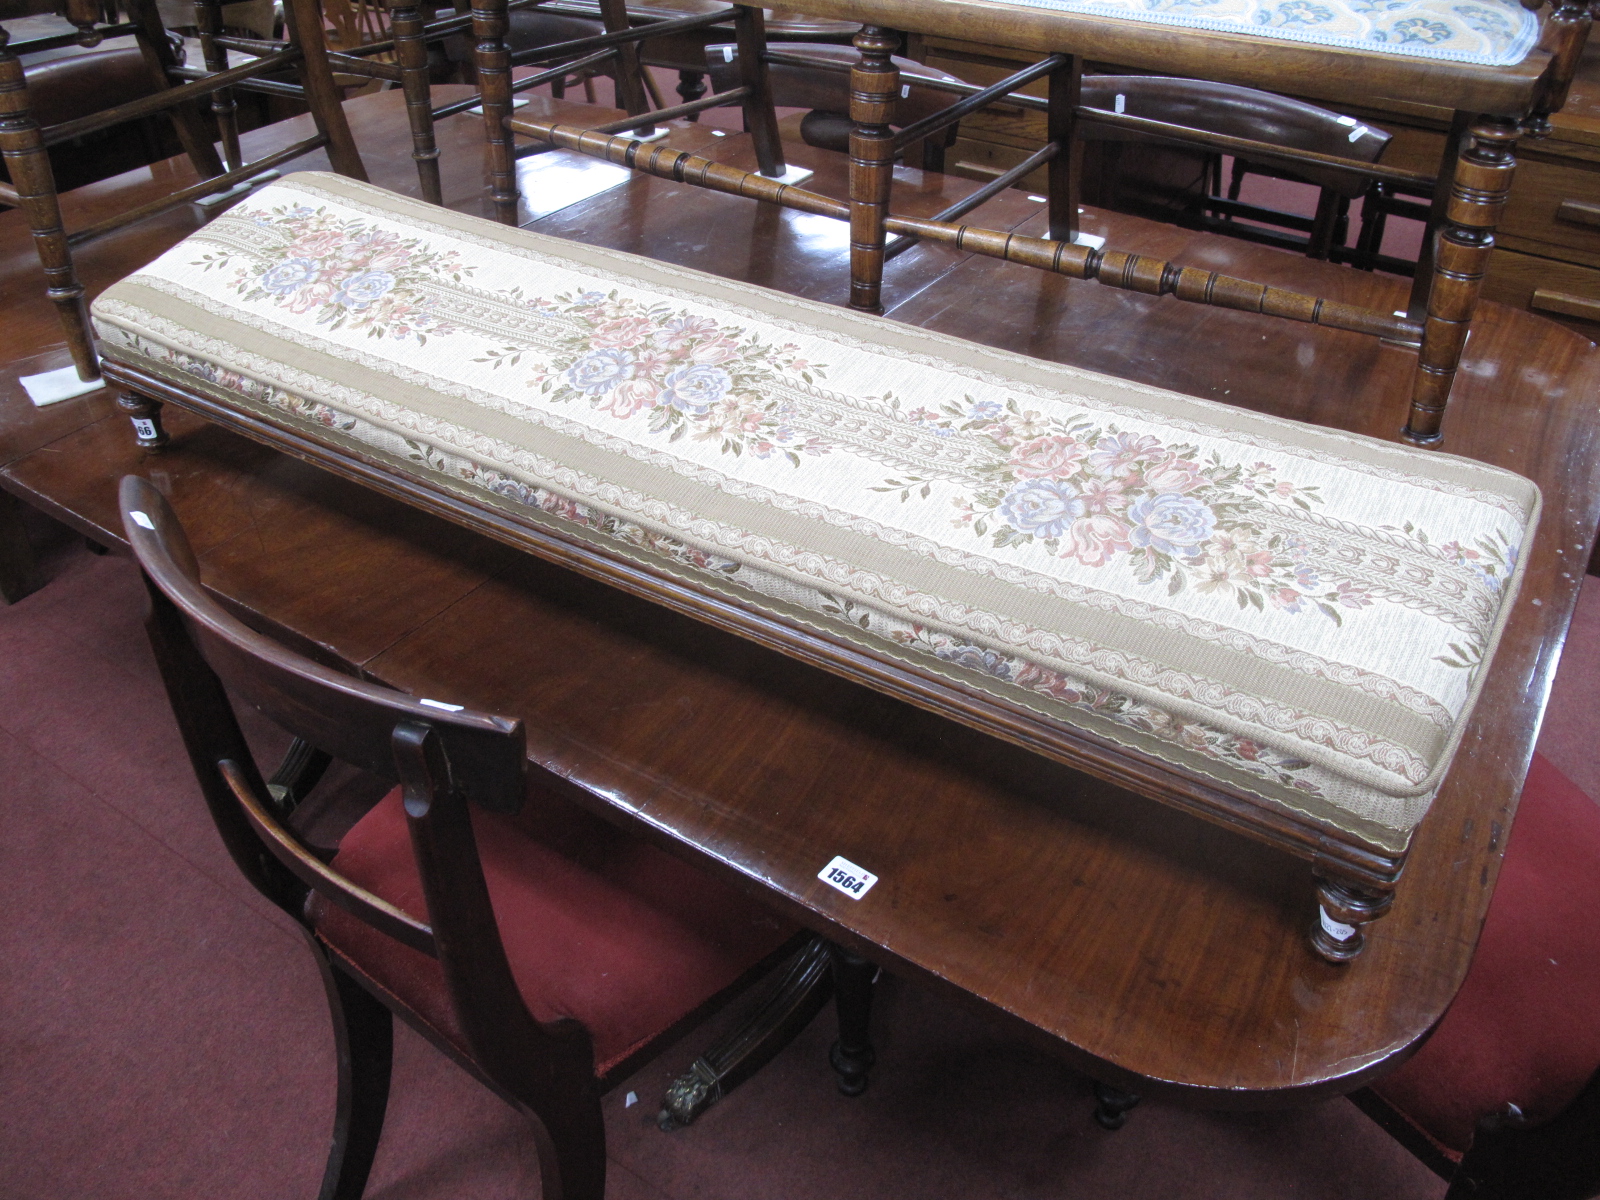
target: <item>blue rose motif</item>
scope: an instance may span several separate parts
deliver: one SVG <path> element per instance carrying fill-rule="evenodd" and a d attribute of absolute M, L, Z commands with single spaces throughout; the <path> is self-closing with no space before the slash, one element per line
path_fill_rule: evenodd
<path fill-rule="evenodd" d="M 669 404 L 688 413 L 702 414 L 708 411 L 711 405 L 723 397 L 732 385 L 732 379 L 727 371 L 717 366 L 702 364 L 681 367 L 669 374 L 664 381 L 663 399 Z"/>
<path fill-rule="evenodd" d="M 387 271 L 370 270 L 351 277 L 343 281 L 334 297 L 334 302 L 351 309 L 364 309 L 381 298 L 395 287 L 396 281 L 394 276 Z"/>
<path fill-rule="evenodd" d="M 1043 538 L 1052 538 L 1064 535 L 1072 523 L 1086 513 L 1088 507 L 1073 484 L 1061 480 L 1035 479 L 1017 485 L 1004 497 L 999 510 L 1008 522 L 1019 531 Z"/>
<path fill-rule="evenodd" d="M 1417 43 L 1431 45 L 1446 41 L 1452 36 L 1452 31 L 1448 25 L 1421 17 L 1412 17 L 1398 22 L 1391 28 L 1396 40 L 1402 43 Z"/>
<path fill-rule="evenodd" d="M 970 419 L 978 420 L 999 418 L 1003 411 L 1003 406 L 997 401 L 989 400 L 972 403 L 967 414 Z"/>
<path fill-rule="evenodd" d="M 971 645 L 959 644 L 938 648 L 935 652 L 940 659 L 1002 679 L 1010 679 L 1012 674 L 1012 663 L 1009 658 L 995 651 Z"/>
<path fill-rule="evenodd" d="M 593 351 L 576 361 L 565 373 L 567 380 L 577 389 L 594 397 L 605 393 L 634 376 L 636 368 L 633 358 L 624 351 L 613 349 L 602 349 Z"/>
<path fill-rule="evenodd" d="M 276 295 L 285 295 L 297 290 L 312 280 L 317 273 L 317 263 L 312 260 L 301 258 L 287 260 L 271 268 L 262 275 L 260 286 L 265 290 Z"/>
<path fill-rule="evenodd" d="M 1164 553 L 1177 555 L 1188 554 L 1209 538 L 1216 525 L 1216 516 L 1208 506 L 1192 496 L 1168 492 L 1142 498 L 1129 508 L 1127 517 L 1131 530 L 1131 540 L 1134 546 L 1151 548 Z"/>

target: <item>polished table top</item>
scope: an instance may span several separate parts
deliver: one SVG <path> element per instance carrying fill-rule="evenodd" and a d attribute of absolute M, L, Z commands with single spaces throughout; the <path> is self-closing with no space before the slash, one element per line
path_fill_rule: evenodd
<path fill-rule="evenodd" d="M 1470 961 L 1600 510 L 1599 350 L 1543 318 L 1483 305 L 1447 421 L 1445 449 L 1518 470 L 1540 482 L 1547 503 L 1525 587 L 1454 771 L 1419 834 L 1395 902 L 1356 963 L 1335 968 L 1310 953 L 1302 926 L 1311 909 L 1311 878 L 1303 862 L 462 531 L 180 413 L 168 413 L 175 444 L 159 455 L 143 455 L 104 394 L 35 411 L 19 396 L 15 361 L 0 378 L 0 484 L 108 544 L 119 544 L 114 481 L 130 470 L 157 480 L 189 528 L 211 587 L 297 643 L 321 647 L 386 683 L 526 718 L 535 757 L 572 781 L 576 796 L 885 965 L 954 992 L 1109 1083 L 1141 1077 L 1203 1103 L 1261 1107 L 1350 1090 L 1403 1057 L 1443 1014 Z M 891 263 L 885 291 L 892 318 L 1210 398 L 1393 439 L 1403 419 L 1412 352 L 1357 335 L 1154 299 L 924 245 Z M 569 160 L 543 155 L 524 162 L 541 231 L 617 247 L 842 304 L 847 293 L 847 235 L 841 224 L 639 176 L 562 207 L 544 187 Z M 1367 304 L 1401 308 L 1406 284 L 1242 243 L 1088 210 L 1083 227 L 1139 252 Z M 0 215 L 0 297 L 13 356 L 58 340 L 17 213 Z M 349 115 L 376 182 L 415 194 L 398 92 L 353 100 Z M 136 267 L 195 226 L 186 211 L 145 223 L 79 253 L 91 291 Z M 447 204 L 481 213 L 480 125 L 462 116 L 441 125 Z M 73 194 L 68 228 L 188 175 L 177 161 Z M 975 185 L 907 171 L 896 209 L 932 213 Z M 881 877 L 865 901 L 851 901 L 814 877 L 838 853 Z M 968 219 L 1037 232 L 1043 205 L 1009 191 Z M 680 127 L 675 144 L 746 166 L 745 139 Z M 843 195 L 843 160 L 793 146 L 793 157 L 817 168 L 814 189 Z M 258 148 L 287 142 L 298 131 L 277 127 L 252 134 Z"/>

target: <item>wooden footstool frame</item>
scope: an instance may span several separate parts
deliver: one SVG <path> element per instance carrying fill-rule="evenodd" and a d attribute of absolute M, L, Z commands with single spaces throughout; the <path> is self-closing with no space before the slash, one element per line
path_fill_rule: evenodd
<path fill-rule="evenodd" d="M 1439 445 L 1445 411 L 1513 176 L 1515 143 L 1524 130 L 1541 137 L 1564 99 L 1589 29 L 1587 5 L 1559 0 L 1545 27 L 1543 43 L 1515 67 L 1492 68 L 1287 43 L 1197 30 L 1178 31 L 1062 12 L 907 0 L 823 0 L 810 6 L 820 16 L 855 16 L 871 22 L 854 41 L 862 57 L 852 71 L 849 203 L 771 181 L 765 122 L 750 122 L 762 157 L 760 173 L 736 171 L 702 158 L 611 136 L 646 123 L 643 117 L 590 130 L 514 116 L 492 73 L 501 57 L 504 0 L 480 0 L 480 73 L 486 65 L 484 112 L 494 153 L 508 165 L 507 130 L 676 180 L 850 222 L 852 307 L 879 313 L 884 262 L 913 239 L 925 239 L 1123 289 L 1362 332 L 1419 348 L 1409 414 L 1401 435 L 1418 446 Z M 1434 189 L 1428 238 L 1407 313 L 1380 312 L 1252 283 L 1152 258 L 1077 244 L 1078 125 L 1091 121 L 1149 135 L 1170 136 L 1267 161 L 1333 164 L 1387 183 Z M 1358 99 L 1371 93 L 1447 106 L 1457 113 L 1437 176 L 1324 155 L 1307 155 L 1247 139 L 1221 137 L 1085 107 L 1080 101 L 1085 59 L 1277 89 L 1285 76 L 1320 99 Z M 1001 100 L 1047 113 L 1047 145 L 964 202 L 928 222 L 893 216 L 890 206 L 893 161 L 901 149 Z M 960 9 L 963 36 L 1047 53 L 1045 59 L 988 88 L 975 88 L 944 112 L 895 132 L 890 126 L 901 88 L 891 57 L 900 40 L 887 27 L 925 34 L 949 33 L 950 13 Z M 991 196 L 1048 163 L 1049 237 L 1029 238 L 951 222 Z M 494 176 L 499 219 L 515 221 L 514 181 L 505 167 Z M 1048 101 L 1013 93 L 1040 78 L 1048 79 Z M 718 99 L 649 115 L 663 121 Z M 766 62 L 785 62 L 782 50 L 761 49 Z M 759 36 L 759 25 L 746 22 L 748 36 Z"/>

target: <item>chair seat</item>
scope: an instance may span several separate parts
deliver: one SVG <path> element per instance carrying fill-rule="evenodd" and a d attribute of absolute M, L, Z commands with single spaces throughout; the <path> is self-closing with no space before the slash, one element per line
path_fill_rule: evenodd
<path fill-rule="evenodd" d="M 796 928 L 687 864 L 653 847 L 602 828 L 575 847 L 529 830 L 532 820 L 474 811 L 473 820 L 484 872 L 510 967 L 532 1015 L 543 1023 L 571 1017 L 583 1023 L 593 1038 L 597 1074 L 601 1077 L 730 985 L 794 934 Z M 389 938 L 337 907 L 320 900 L 313 902 L 313 925 L 331 948 L 432 1026 L 449 1043 L 466 1052 L 437 961 Z M 332 866 L 348 878 L 423 921 L 428 916 L 398 787 L 369 811 L 344 838 Z"/>
<path fill-rule="evenodd" d="M 1550 1119 L 1571 1103 L 1600 1065 L 1600 915 L 1595 910 L 1594 891 L 1600 876 L 1600 807 L 1542 756 L 1535 754 L 1475 958 L 1456 1000 L 1428 1042 L 1402 1067 L 1372 1089 L 1447 1149 L 1460 1154 L 1470 1147 L 1479 1117 L 1503 1113 L 1513 1103 L 1534 1124 Z"/>
<path fill-rule="evenodd" d="M 1515 0 L 1342 0 L 1009 0 L 1017 6 L 1106 17 L 1136 22 L 1210 30 L 1406 57 L 1443 60 L 1486 66 L 1505 66 L 1520 63 L 1537 42 L 1538 18 Z"/>

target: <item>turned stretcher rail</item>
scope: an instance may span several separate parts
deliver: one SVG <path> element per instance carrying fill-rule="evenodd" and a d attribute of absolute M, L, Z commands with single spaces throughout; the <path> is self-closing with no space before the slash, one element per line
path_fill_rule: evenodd
<path fill-rule="evenodd" d="M 951 245 L 955 248 L 1121 289 L 1153 295 L 1170 295 L 1189 302 L 1258 313 L 1407 342 L 1420 341 L 1423 325 L 1410 319 L 1143 256 L 941 221 L 889 215 L 884 222 L 888 232 Z M 560 146 L 657 176 L 848 222 L 849 204 L 679 150 L 552 122 L 518 119 L 516 130 Z"/>

